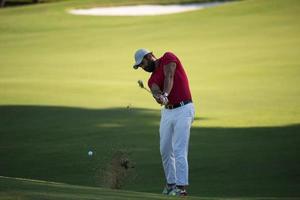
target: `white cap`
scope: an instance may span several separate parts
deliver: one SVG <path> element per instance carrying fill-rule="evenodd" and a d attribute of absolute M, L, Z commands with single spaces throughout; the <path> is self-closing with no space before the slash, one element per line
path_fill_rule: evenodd
<path fill-rule="evenodd" d="M 138 67 L 138 65 L 140 65 L 145 55 L 150 54 L 148 53 L 152 53 L 152 52 L 146 49 L 141 48 L 143 49 L 138 49 L 135 53 L 135 64 L 133 66 L 134 69 L 137 69 Z"/>

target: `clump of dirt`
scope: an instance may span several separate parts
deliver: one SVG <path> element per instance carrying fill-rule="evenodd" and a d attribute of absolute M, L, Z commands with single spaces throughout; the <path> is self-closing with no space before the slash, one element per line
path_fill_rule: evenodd
<path fill-rule="evenodd" d="M 129 154 L 126 151 L 122 150 L 117 150 L 119 151 L 114 152 L 110 160 L 105 168 L 100 172 L 100 176 L 97 176 L 101 179 L 100 184 L 101 186 L 113 189 L 121 189 L 124 184 L 126 184 L 126 181 L 129 176 L 133 176 L 133 171 L 134 165 L 133 161 L 129 158 Z"/>

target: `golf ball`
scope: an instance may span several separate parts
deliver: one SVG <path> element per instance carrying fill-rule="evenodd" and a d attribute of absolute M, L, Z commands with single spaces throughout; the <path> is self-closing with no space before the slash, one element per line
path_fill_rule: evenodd
<path fill-rule="evenodd" d="M 88 151 L 88 155 L 91 156 L 93 155 L 93 152 L 92 151 Z"/>

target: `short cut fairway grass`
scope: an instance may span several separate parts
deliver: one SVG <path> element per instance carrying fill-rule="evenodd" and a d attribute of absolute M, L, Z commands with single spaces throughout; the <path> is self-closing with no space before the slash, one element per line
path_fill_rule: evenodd
<path fill-rule="evenodd" d="M 132 71 L 133 53 L 137 48 L 144 47 L 154 51 L 157 58 L 167 51 L 173 51 L 182 61 L 188 73 L 198 116 L 211 119 L 200 123 L 195 123 L 195 126 L 218 126 L 237 127 L 285 125 L 299 123 L 300 114 L 299 83 L 299 25 L 298 20 L 299 4 L 296 0 L 282 1 L 275 0 L 259 1 L 250 0 L 230 3 L 214 8 L 181 14 L 155 17 L 112 17 L 74 16 L 67 13 L 67 9 L 89 5 L 102 5 L 97 1 L 71 1 L 7 9 L 1 10 L 0 58 L 1 104 L 57 105 L 96 108 L 123 107 L 129 104 L 138 107 L 161 109 L 150 97 L 137 87 L 137 80 L 142 79 L 146 82 L 148 75 L 141 71 Z M 118 5 L 118 2 L 103 1 L 103 5 Z M 130 5 L 136 1 L 127 1 Z"/>
<path fill-rule="evenodd" d="M 299 76 L 300 28 L 299 23 L 300 3 L 296 0 L 248 0 L 229 3 L 218 7 L 174 15 L 145 17 L 111 17 L 77 16 L 68 14 L 68 9 L 98 6 L 128 5 L 147 3 L 174 3 L 191 1 L 150 0 L 140 1 L 135 0 L 117 1 L 76 0 L 14 8 L 0 9 L 0 176 L 19 177 L 87 186 L 101 186 L 101 173 L 116 151 L 126 151 L 134 166 L 123 185 L 123 189 L 143 192 L 160 193 L 164 183 L 159 150 L 159 140 L 158 129 L 160 108 L 148 93 L 138 87 L 137 80 L 142 79 L 146 84 L 149 74 L 132 69 L 134 50 L 143 47 L 151 49 L 158 58 L 166 51 L 173 51 L 182 61 L 188 74 L 196 110 L 196 118 L 191 132 L 190 153 L 190 182 L 189 193 L 196 196 L 223 197 L 245 197 L 300 198 L 300 145 L 300 81 Z M 1 195 L 7 192 L 5 180 L 1 179 Z M 96 153 L 92 158 L 86 154 L 90 150 Z"/>
<path fill-rule="evenodd" d="M 0 188 L 6 190 L 4 192 L 0 190 L 0 199 L 13 200 L 11 199 L 25 200 L 29 199 L 34 200 L 39 200 L 43 199 L 52 200 L 71 200 L 69 199 L 77 200 L 125 200 L 129 199 L 132 200 L 138 200 L 142 199 L 147 200 L 155 200 L 180 199 L 182 198 L 166 197 L 157 194 L 143 193 L 107 189 L 91 187 L 79 186 L 60 183 L 28 179 L 13 178 L 3 177 L 0 176 Z M 185 200 L 208 200 L 210 199 L 204 198 L 189 197 Z"/>
<path fill-rule="evenodd" d="M 0 199 L 11 200 L 17 199 L 20 200 L 29 200 L 27 199 L 36 200 L 44 199 L 51 200 L 71 200 L 69 199 L 77 200 L 75 199 L 84 200 L 128 200 L 126 199 L 134 200 L 138 200 L 142 199 L 147 200 L 178 200 L 183 198 L 181 197 L 167 197 L 162 195 L 156 194 L 135 192 L 120 190 L 115 190 L 100 188 L 81 186 L 67 184 L 54 182 L 49 182 L 37 180 L 29 179 L 14 178 L 4 177 L 0 176 L 0 183 L 1 189 L 6 189 L 6 191 L 0 191 Z M 284 198 L 268 197 L 270 198 L 262 197 L 251 198 L 239 197 L 230 198 L 208 197 L 192 197 L 184 197 L 185 200 L 251 200 L 297 200 L 297 198 Z"/>

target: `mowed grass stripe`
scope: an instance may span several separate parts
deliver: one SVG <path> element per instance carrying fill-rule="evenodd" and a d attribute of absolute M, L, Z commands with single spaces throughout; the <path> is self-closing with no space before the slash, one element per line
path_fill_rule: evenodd
<path fill-rule="evenodd" d="M 100 188 L 79 186 L 66 184 L 62 183 L 50 182 L 38 180 L 19 178 L 8 177 L 0 176 L 0 185 L 2 189 L 0 191 L 0 199 L 12 198 L 27 199 L 39 199 L 43 198 L 50 199 L 93 199 L 97 200 L 103 199 L 107 200 L 112 199 L 120 200 L 133 199 L 144 199 L 148 200 L 163 199 L 178 199 L 180 198 L 168 197 L 159 194 L 143 193 L 135 192 L 120 190 L 115 190 Z M 199 199 L 203 198 L 191 197 L 186 198 L 189 199 L 194 200 Z"/>
<path fill-rule="evenodd" d="M 183 198 L 169 197 L 165 196 L 156 194 L 135 192 L 120 190 L 115 190 L 100 188 L 88 187 L 72 185 L 62 183 L 50 182 L 38 180 L 20 178 L 8 177 L 0 176 L 0 185 L 5 188 L 10 188 L 4 192 L 0 190 L 0 199 L 13 199 L 17 198 L 21 200 L 30 198 L 32 200 L 44 198 L 51 200 L 52 199 L 84 199 L 107 200 L 111 199 L 116 200 L 136 199 L 155 200 L 177 199 L 181 199 Z M 295 200 L 298 198 L 288 197 L 245 197 L 234 197 L 230 198 L 212 197 L 185 197 L 185 199 L 190 200 L 226 200 L 230 199 L 235 200 L 275 200 L 279 199 L 286 200 Z"/>
<path fill-rule="evenodd" d="M 299 107 L 299 80 L 297 75 L 299 71 L 299 28 L 297 18 L 299 11 L 298 1 L 257 1 L 253 0 L 230 3 L 217 7 L 204 10 L 159 17 L 113 17 L 73 16 L 65 11 L 76 6 L 102 4 L 95 1 L 82 2 L 78 1 L 64 2 L 0 10 L 2 20 L 0 25 L 1 57 L 1 78 L 3 82 L 1 92 L 1 104 L 59 105 L 100 108 L 133 106 L 160 109 L 150 97 L 137 87 L 136 80 L 141 79 L 146 82 L 148 75 L 140 71 L 132 71 L 133 53 L 137 47 L 146 47 L 154 51 L 157 56 L 168 50 L 174 51 L 182 60 L 188 73 L 198 116 L 215 119 L 194 126 L 261 126 L 284 125 L 298 123 L 300 114 Z M 53 95 L 53 87 L 62 96 Z M 104 1 L 103 6 L 107 3 L 118 4 L 118 2 Z M 29 82 L 18 84 L 18 79 Z M 31 84 L 31 80 L 41 80 Z M 127 4 L 134 3 L 128 0 Z M 51 81 L 57 84 L 51 85 Z"/>

